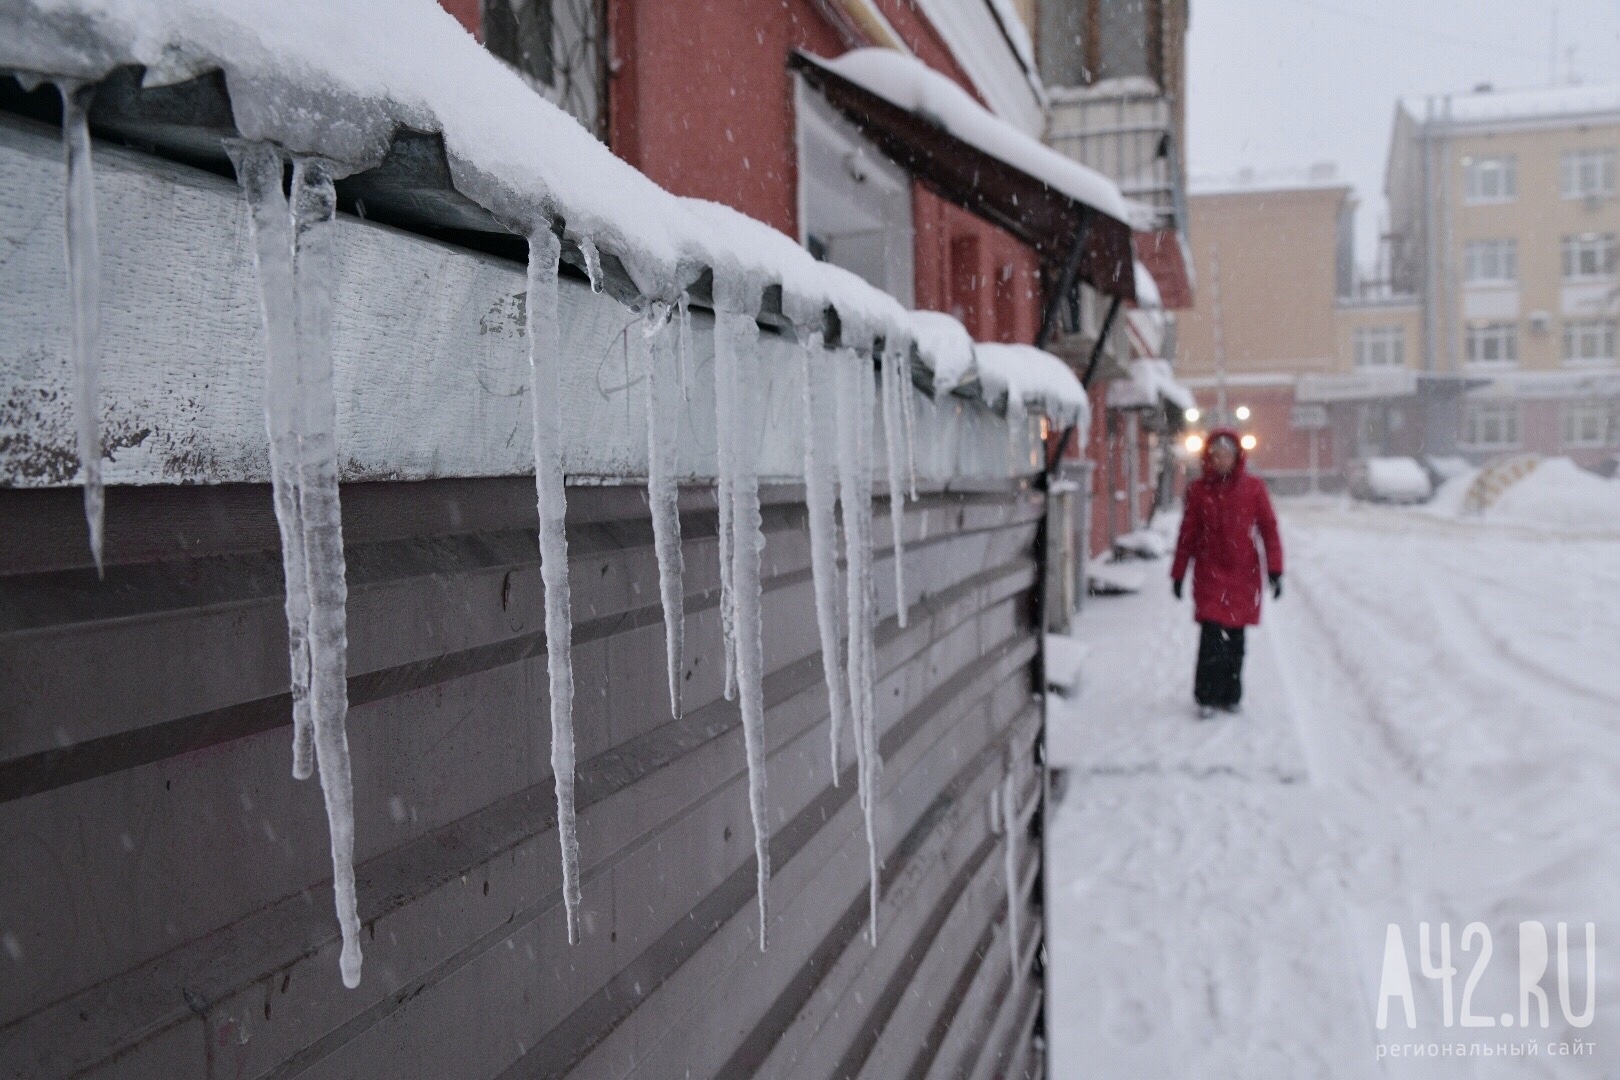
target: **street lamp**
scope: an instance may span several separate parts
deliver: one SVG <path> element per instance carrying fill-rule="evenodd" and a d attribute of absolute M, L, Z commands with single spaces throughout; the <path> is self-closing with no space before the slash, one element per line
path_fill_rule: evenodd
<path fill-rule="evenodd" d="M 1240 444 L 1245 451 L 1253 451 L 1257 445 L 1257 438 L 1252 434 L 1246 434 L 1241 437 Z"/>
<path fill-rule="evenodd" d="M 1236 418 L 1240 421 L 1246 421 L 1250 418 L 1251 412 L 1248 406 L 1241 405 L 1236 408 L 1235 413 Z"/>
<path fill-rule="evenodd" d="M 1185 410 L 1184 416 L 1187 422 L 1192 423 L 1198 422 L 1201 417 L 1201 411 L 1196 407 L 1190 407 Z"/>

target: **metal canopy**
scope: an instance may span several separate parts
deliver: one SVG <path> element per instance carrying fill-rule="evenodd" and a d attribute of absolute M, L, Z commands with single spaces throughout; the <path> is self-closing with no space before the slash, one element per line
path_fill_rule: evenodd
<path fill-rule="evenodd" d="M 1075 275 L 1099 292 L 1122 300 L 1135 301 L 1132 237 L 1131 227 L 950 133 L 933 117 L 905 109 L 828 69 L 815 57 L 797 50 L 789 55 L 788 64 L 885 154 L 938 196 L 1000 227 L 1037 252 L 1049 281 L 1063 278 L 1075 239 L 1084 234 Z"/>

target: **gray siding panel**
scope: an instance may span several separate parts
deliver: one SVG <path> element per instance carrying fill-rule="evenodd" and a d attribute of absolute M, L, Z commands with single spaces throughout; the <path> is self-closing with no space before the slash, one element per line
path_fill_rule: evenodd
<path fill-rule="evenodd" d="M 576 487 L 570 500 L 585 934 L 579 947 L 565 944 L 550 776 L 543 623 L 530 478 L 353 484 L 343 492 L 350 575 L 351 716 L 366 981 L 351 993 L 338 980 L 325 820 L 317 785 L 292 781 L 278 541 L 264 486 L 112 488 L 106 582 L 79 565 L 77 491 L 0 491 L 0 635 L 0 881 L 0 925 L 24 951 L 0 985 L 0 1076 L 379 1076 L 923 1076 L 945 1055 L 1012 1059 L 1036 984 L 1028 969 L 1009 986 L 1000 839 L 989 832 L 988 799 L 1011 765 L 1027 768 L 1040 721 L 1030 676 L 1040 495 L 1017 483 L 933 491 L 907 513 L 910 627 L 898 628 L 887 561 L 878 563 L 882 891 L 878 945 L 866 939 L 866 853 L 848 737 L 838 785 L 832 782 L 803 507 L 793 486 L 766 490 L 766 719 L 773 814 L 773 947 L 758 953 L 746 777 L 736 705 L 722 700 L 712 493 L 700 487 L 683 494 L 688 621 L 684 716 L 668 716 L 661 622 L 645 497 L 636 487 Z M 1036 941 L 1040 913 L 1028 910 L 1022 926 Z"/>

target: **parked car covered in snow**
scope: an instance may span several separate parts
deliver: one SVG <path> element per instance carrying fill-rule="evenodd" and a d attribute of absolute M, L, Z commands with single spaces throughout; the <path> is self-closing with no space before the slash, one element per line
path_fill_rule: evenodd
<path fill-rule="evenodd" d="M 1354 498 L 1369 501 L 1405 504 L 1424 502 L 1432 496 L 1433 488 L 1429 473 L 1416 459 L 1408 457 L 1374 457 L 1353 461 L 1347 468 L 1348 489 Z"/>

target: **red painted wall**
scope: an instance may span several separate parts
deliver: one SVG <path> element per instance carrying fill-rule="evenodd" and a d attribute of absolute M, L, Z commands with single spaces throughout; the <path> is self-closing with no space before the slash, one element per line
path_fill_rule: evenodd
<path fill-rule="evenodd" d="M 793 79 L 785 64 L 793 48 L 831 57 L 846 51 L 843 41 L 808 0 L 666 0 L 660 3 L 609 0 L 613 76 L 610 89 L 611 144 L 615 152 L 673 193 L 725 202 L 797 239 L 797 173 Z M 1032 252 L 1008 234 L 914 186 L 915 302 L 919 308 L 952 311 L 982 340 L 1031 342 L 1039 327 L 1039 265 Z M 882 0 L 884 13 L 919 58 L 973 92 L 973 86 L 927 21 L 905 0 Z M 972 256 L 953 264 L 952 250 Z"/>

